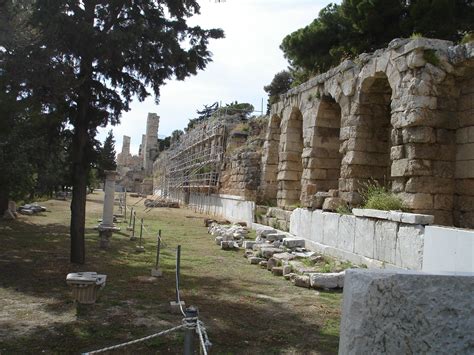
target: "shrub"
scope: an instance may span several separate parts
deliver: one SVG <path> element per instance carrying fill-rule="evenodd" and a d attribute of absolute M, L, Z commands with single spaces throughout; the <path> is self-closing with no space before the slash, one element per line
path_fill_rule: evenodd
<path fill-rule="evenodd" d="M 363 191 L 359 191 L 363 199 L 363 208 L 371 209 L 384 210 L 405 210 L 405 208 L 402 200 L 397 196 L 390 191 L 385 186 L 381 186 L 377 181 L 369 181 L 364 187 Z"/>

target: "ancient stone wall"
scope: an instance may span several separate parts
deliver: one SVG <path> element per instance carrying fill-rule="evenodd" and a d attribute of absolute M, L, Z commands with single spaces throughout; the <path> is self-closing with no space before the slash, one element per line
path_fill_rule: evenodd
<path fill-rule="evenodd" d="M 283 208 L 298 205 L 309 206 L 315 193 L 338 189 L 339 196 L 352 205 L 361 204 L 360 191 L 370 178 L 387 186 L 402 198 L 406 206 L 413 212 L 433 214 L 437 223 L 468 227 L 474 225 L 474 171 L 472 130 L 474 125 L 473 90 L 474 43 L 455 46 L 448 41 L 419 38 L 393 40 L 387 48 L 370 54 L 363 54 L 353 61 L 347 61 L 282 95 L 280 103 L 273 104 L 262 159 L 262 182 L 261 193 L 265 200 L 276 201 Z M 278 145 L 278 172 L 275 180 L 276 147 Z"/>
<path fill-rule="evenodd" d="M 264 130 L 268 121 L 264 119 L 260 118 L 258 119 L 250 119 L 247 123 L 236 126 L 230 133 L 227 142 L 226 152 L 221 165 L 220 184 L 219 193 L 229 195 L 239 196 L 251 201 L 256 201 L 260 184 L 261 172 L 262 147 L 265 135 Z"/>
<path fill-rule="evenodd" d="M 153 162 L 156 158 L 158 154 L 158 139 L 159 117 L 156 113 L 149 113 L 147 119 L 146 135 L 145 138 L 144 145 L 142 145 L 143 165 L 146 177 L 152 175 Z"/>

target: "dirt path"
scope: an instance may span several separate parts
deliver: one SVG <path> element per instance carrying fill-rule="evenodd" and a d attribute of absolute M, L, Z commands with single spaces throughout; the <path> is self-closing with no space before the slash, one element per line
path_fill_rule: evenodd
<path fill-rule="evenodd" d="M 168 313 L 168 302 L 174 299 L 174 258 L 176 245 L 182 245 L 182 296 L 187 305 L 197 306 L 213 343 L 212 354 L 255 354 L 284 353 L 301 354 L 336 353 L 337 349 L 341 294 L 297 288 L 287 281 L 248 263 L 242 252 L 222 251 L 214 243 L 203 224 L 202 217 L 187 209 L 169 209 L 157 208 L 145 214 L 141 201 L 136 207 L 138 216 L 145 219 L 145 254 L 135 253 L 135 242 L 129 241 L 126 225 L 121 223 L 122 232 L 114 235 L 110 250 L 99 250 L 97 233 L 92 229 L 102 211 L 102 194 L 89 195 L 86 243 L 86 266 L 74 266 L 68 262 L 69 248 L 68 232 L 69 202 L 49 201 L 44 203 L 49 211 L 39 216 L 23 216 L 16 222 L 0 221 L 0 354 L 35 353 L 77 353 L 110 345 L 147 335 L 180 323 L 181 317 Z M 73 271 L 95 271 L 108 274 L 108 282 L 94 306 L 76 306 L 71 300 L 70 291 L 65 283 L 66 274 Z M 164 338 L 157 338 L 115 353 L 146 354 L 182 353 L 183 334 L 178 333 Z M 152 283 L 143 282 L 140 276 L 148 276 L 153 263 L 155 236 L 160 228 L 165 244 L 162 256 L 163 277 Z M 138 200 L 128 199 L 132 204 Z"/>

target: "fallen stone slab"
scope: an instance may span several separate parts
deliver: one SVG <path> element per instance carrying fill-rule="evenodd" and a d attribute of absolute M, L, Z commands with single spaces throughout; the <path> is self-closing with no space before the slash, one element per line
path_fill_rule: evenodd
<path fill-rule="evenodd" d="M 283 267 L 281 267 L 275 266 L 277 267 L 273 267 L 271 271 L 274 276 L 283 276 Z"/>
<path fill-rule="evenodd" d="M 305 245 L 305 240 L 301 238 L 290 238 L 286 237 L 288 238 L 283 238 L 283 245 L 286 247 L 291 248 L 304 247 Z"/>
<path fill-rule="evenodd" d="M 256 265 L 261 263 L 259 262 L 265 261 L 265 259 L 258 257 L 252 256 L 254 257 L 249 257 L 248 259 L 250 263 L 251 264 Z"/>
<path fill-rule="evenodd" d="M 270 242 L 278 241 L 282 241 L 286 236 L 283 234 L 277 233 L 273 233 L 271 234 L 267 234 L 266 236 L 266 240 Z"/>
<path fill-rule="evenodd" d="M 291 273 L 292 273 L 292 266 L 290 265 L 283 265 L 282 270 L 283 276 L 285 276 Z"/>
<path fill-rule="evenodd" d="M 221 249 L 224 250 L 228 250 L 239 249 L 239 248 L 236 242 L 232 241 L 221 241 Z"/>
<path fill-rule="evenodd" d="M 266 269 L 267 267 L 267 260 L 263 260 L 259 262 L 259 264 L 262 268 Z"/>
<path fill-rule="evenodd" d="M 267 264 L 267 270 L 271 271 L 274 267 L 278 266 L 279 262 L 278 260 L 272 257 L 273 258 L 268 259 Z"/>
<path fill-rule="evenodd" d="M 285 261 L 286 262 L 290 260 L 292 260 L 297 257 L 296 256 L 287 252 L 282 252 L 284 253 L 274 253 L 272 257 L 283 262 Z"/>
<path fill-rule="evenodd" d="M 310 288 L 310 280 L 309 276 L 305 275 L 297 275 L 293 278 L 292 279 L 293 284 L 298 287 Z"/>
<path fill-rule="evenodd" d="M 277 230 L 276 230 L 272 228 L 260 228 L 256 230 L 256 233 L 257 237 L 265 237 L 269 234 L 272 234 L 277 233 Z"/>
<path fill-rule="evenodd" d="M 262 247 L 260 250 L 262 257 L 268 259 L 272 257 L 275 253 L 279 253 L 284 252 L 284 250 L 280 248 L 268 247 Z"/>
<path fill-rule="evenodd" d="M 218 236 L 218 237 L 215 238 L 215 242 L 217 245 L 221 245 L 222 240 L 223 242 L 223 237 Z"/>
<path fill-rule="evenodd" d="M 345 271 L 337 273 L 313 273 L 309 274 L 310 280 L 310 284 L 311 288 L 322 289 L 332 289 L 343 288 Z"/>
<path fill-rule="evenodd" d="M 246 249 L 253 249 L 253 246 L 258 243 L 254 241 L 244 241 L 243 243 L 243 247 Z"/>
<path fill-rule="evenodd" d="M 339 348 L 339 354 L 430 354 L 434 353 L 453 354 L 472 354 L 474 349 L 473 315 L 474 309 L 473 297 L 474 291 L 474 278 L 472 274 L 440 275 L 419 272 L 351 269 L 346 271 L 344 288 Z"/>

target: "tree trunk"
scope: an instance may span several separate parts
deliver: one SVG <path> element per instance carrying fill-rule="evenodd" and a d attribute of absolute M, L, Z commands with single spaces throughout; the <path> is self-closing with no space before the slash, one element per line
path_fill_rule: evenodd
<path fill-rule="evenodd" d="M 8 191 L 0 189 L 0 219 L 4 214 L 7 209 L 8 209 L 9 195 Z"/>
<path fill-rule="evenodd" d="M 85 229 L 86 195 L 88 168 L 88 163 L 84 153 L 87 148 L 88 136 L 86 125 L 78 123 L 74 130 L 72 151 L 73 163 L 73 188 L 71 204 L 71 222 L 70 226 L 71 242 L 71 252 L 70 259 L 72 263 L 84 264 L 85 260 L 85 242 L 84 237 Z"/>

